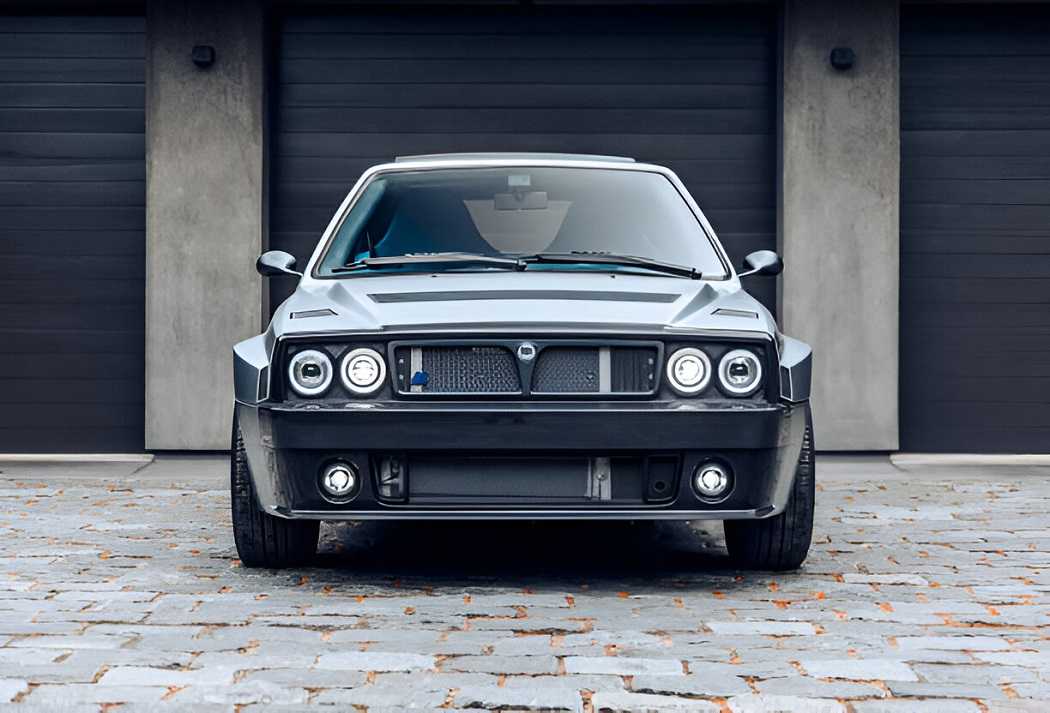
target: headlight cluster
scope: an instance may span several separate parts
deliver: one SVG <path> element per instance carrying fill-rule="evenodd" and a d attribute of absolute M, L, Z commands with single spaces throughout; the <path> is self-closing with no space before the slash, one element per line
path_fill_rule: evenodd
<path fill-rule="evenodd" d="M 724 355 L 719 363 L 719 378 L 721 386 L 729 393 L 735 396 L 746 396 L 752 394 L 760 386 L 762 375 L 762 368 L 760 360 L 753 352 L 745 349 L 736 349 Z"/>
<path fill-rule="evenodd" d="M 675 352 L 668 362 L 667 369 L 668 378 L 672 386 L 680 393 L 689 395 L 697 393 L 704 389 L 710 381 L 711 373 L 711 365 L 710 360 L 706 353 L 697 348 L 682 348 Z"/>
<path fill-rule="evenodd" d="M 288 376 L 289 384 L 298 395 L 305 397 L 316 397 L 326 392 L 332 383 L 334 370 L 332 359 L 325 352 L 313 349 L 307 349 L 294 354 L 289 361 Z M 347 353 L 339 360 L 339 372 L 342 383 L 347 390 L 357 395 L 366 395 L 374 393 L 382 387 L 386 372 L 385 360 L 377 351 L 369 348 L 354 348 Z"/>
<path fill-rule="evenodd" d="M 328 355 L 316 350 L 305 350 L 295 354 L 290 360 L 288 372 L 290 382 L 293 388 L 299 395 L 309 397 L 320 395 L 328 389 L 332 381 L 332 362 Z"/>
<path fill-rule="evenodd" d="M 744 397 L 754 394 L 761 386 L 763 373 L 760 357 L 748 349 L 734 349 L 723 355 L 719 361 L 717 371 L 720 388 L 729 396 Z M 711 379 L 713 370 L 709 356 L 701 348 L 685 347 L 675 351 L 667 361 L 666 373 L 669 384 L 679 394 L 689 396 L 697 394 L 707 387 Z"/>
<path fill-rule="evenodd" d="M 364 395 L 372 393 L 382 386 L 385 375 L 385 362 L 379 353 L 369 348 L 360 348 L 350 351 L 342 360 L 341 373 L 344 386 L 353 393 Z"/>

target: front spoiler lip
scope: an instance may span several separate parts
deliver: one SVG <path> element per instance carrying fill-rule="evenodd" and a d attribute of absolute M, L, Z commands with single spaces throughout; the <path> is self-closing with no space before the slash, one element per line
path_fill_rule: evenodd
<path fill-rule="evenodd" d="M 758 404 L 746 409 L 687 408 L 651 403 L 633 408 L 551 408 L 510 413 L 495 411 L 474 404 L 461 408 L 420 407 L 330 410 L 273 409 L 237 403 L 237 414 L 260 508 L 273 516 L 290 519 L 339 520 L 698 520 L 763 519 L 779 514 L 786 506 L 803 437 L 804 421 L 800 407 L 788 404 Z M 693 496 L 682 478 L 679 495 L 670 503 L 657 506 L 626 502 L 621 506 L 535 503 L 490 503 L 434 505 L 352 502 L 332 508 L 304 500 L 297 489 L 300 478 L 281 460 L 295 453 L 352 453 L 355 458 L 374 452 L 444 451 L 461 453 L 542 452 L 586 451 L 647 452 L 680 451 L 694 460 L 704 452 L 743 451 L 769 451 L 769 458 L 755 474 L 755 497 L 749 502 L 714 504 L 709 508 L 680 499 Z M 416 429 L 411 448 L 406 449 L 405 433 L 410 433 Z"/>
<path fill-rule="evenodd" d="M 601 509 L 449 509 L 396 509 L 373 511 L 345 511 L 295 510 L 276 506 L 271 510 L 271 514 L 288 519 L 311 519 L 333 521 L 382 520 L 594 520 L 719 520 L 768 518 L 779 513 L 772 505 L 757 509 L 735 510 Z"/>

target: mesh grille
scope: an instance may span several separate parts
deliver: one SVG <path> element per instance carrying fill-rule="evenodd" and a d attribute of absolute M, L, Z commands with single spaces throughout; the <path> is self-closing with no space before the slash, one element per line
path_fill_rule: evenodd
<path fill-rule="evenodd" d="M 599 362 L 599 349 L 590 347 L 571 348 L 549 347 L 539 353 L 533 375 L 533 391 L 551 393 L 598 393 L 600 385 Z"/>
<path fill-rule="evenodd" d="M 395 375 L 400 393 L 441 394 L 595 394 L 652 394 L 659 381 L 658 347 L 626 345 L 552 344 L 541 345 L 531 369 L 530 384 L 523 385 L 520 380 L 520 368 L 529 374 L 528 362 L 519 363 L 514 344 L 463 344 L 423 345 L 398 345 L 395 350 Z"/>
<path fill-rule="evenodd" d="M 657 351 L 649 347 L 608 347 L 608 360 L 603 368 L 600 347 L 581 346 L 577 347 L 549 347 L 542 350 L 539 354 L 533 375 L 532 388 L 535 393 L 599 393 L 604 389 L 608 393 L 648 393 L 655 389 L 657 368 Z M 603 388 L 602 368 L 608 370 Z"/>
<path fill-rule="evenodd" d="M 420 363 L 418 371 L 426 375 L 416 378 L 417 391 L 424 393 L 511 393 L 521 391 L 516 360 L 511 352 L 504 347 L 490 346 L 429 346 L 420 348 Z M 411 347 L 398 348 L 398 360 L 408 366 L 406 381 L 411 384 L 416 373 L 411 368 Z M 403 386 L 403 390 L 409 390 L 409 386 Z"/>

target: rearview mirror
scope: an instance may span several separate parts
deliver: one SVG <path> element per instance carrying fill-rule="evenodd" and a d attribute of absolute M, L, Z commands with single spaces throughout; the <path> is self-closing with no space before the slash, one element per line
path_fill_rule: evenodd
<path fill-rule="evenodd" d="M 497 193 L 494 197 L 494 208 L 498 211 L 537 210 L 544 210 L 548 208 L 548 193 L 544 191 L 527 191 L 529 192 Z"/>
<path fill-rule="evenodd" d="M 278 250 L 274 250 L 263 253 L 257 260 L 256 269 L 259 274 L 267 277 L 284 275 L 289 276 L 302 277 L 301 273 L 296 270 L 296 258 L 290 254 L 286 252 Z"/>
<path fill-rule="evenodd" d="M 774 276 L 780 274 L 783 269 L 783 262 L 780 256 L 776 252 L 769 250 L 757 250 L 745 256 L 744 265 L 748 270 L 739 273 L 739 277 L 745 277 L 751 275 L 761 275 Z"/>

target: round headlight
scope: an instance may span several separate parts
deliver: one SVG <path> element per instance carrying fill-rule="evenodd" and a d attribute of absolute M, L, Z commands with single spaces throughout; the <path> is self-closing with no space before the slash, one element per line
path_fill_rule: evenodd
<path fill-rule="evenodd" d="M 667 377 L 671 386 L 680 393 L 689 395 L 698 393 L 706 387 L 710 379 L 711 373 L 711 366 L 710 361 L 706 353 L 699 349 L 690 347 L 677 350 L 667 362 Z"/>
<path fill-rule="evenodd" d="M 367 348 L 358 348 L 349 352 L 342 360 L 341 373 L 343 383 L 349 391 L 359 394 L 370 394 L 381 388 L 385 375 L 385 363 L 381 355 L 373 349 Z"/>
<path fill-rule="evenodd" d="M 746 396 L 755 392 L 760 385 L 762 376 L 762 366 L 760 360 L 753 352 L 743 349 L 738 349 L 729 352 L 722 357 L 719 366 L 719 378 L 722 388 L 728 393 L 735 396 Z"/>
<path fill-rule="evenodd" d="M 302 396 L 317 396 L 325 392 L 331 383 L 333 375 L 332 363 L 327 354 L 316 350 L 304 350 L 293 355 L 289 363 L 288 374 L 290 384 L 296 393 Z"/>

